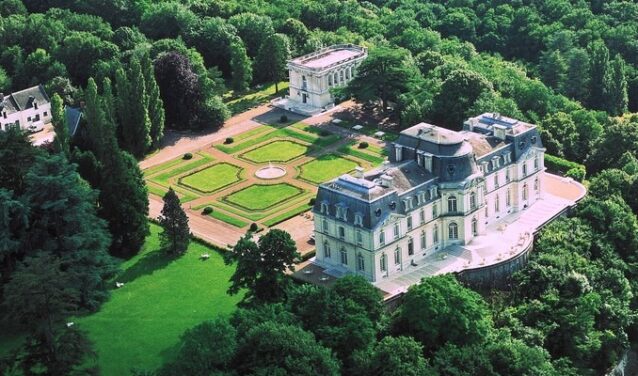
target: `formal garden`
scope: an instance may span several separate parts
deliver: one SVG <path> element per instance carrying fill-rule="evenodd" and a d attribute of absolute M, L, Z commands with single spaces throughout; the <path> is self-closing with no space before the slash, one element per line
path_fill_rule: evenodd
<path fill-rule="evenodd" d="M 310 209 L 318 185 L 361 167 L 367 170 L 381 164 L 386 157 L 381 142 L 366 142 L 354 137 L 344 137 L 321 127 L 313 126 L 300 122 L 294 123 L 285 122 L 281 124 L 264 124 L 199 151 L 148 169 L 144 171 L 150 194 L 160 197 L 172 186 L 183 204 L 192 212 L 215 219 L 238 228 L 246 228 L 255 222 L 261 227 L 270 227 Z M 271 177 L 257 173 L 269 167 L 276 169 L 278 174 Z"/>

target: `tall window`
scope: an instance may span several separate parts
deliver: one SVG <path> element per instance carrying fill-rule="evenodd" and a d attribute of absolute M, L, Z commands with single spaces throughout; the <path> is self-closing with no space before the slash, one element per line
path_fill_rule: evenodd
<path fill-rule="evenodd" d="M 408 255 L 410 255 L 410 256 L 414 254 L 414 248 L 413 239 L 411 238 L 409 238 L 408 243 Z"/>
<path fill-rule="evenodd" d="M 328 85 L 331 86 L 333 85 L 333 79 L 332 75 L 329 75 L 328 78 Z"/>
<path fill-rule="evenodd" d="M 356 233 L 356 240 L 358 245 L 361 246 L 363 242 L 362 239 L 362 235 L 361 231 L 357 230 Z"/>
<path fill-rule="evenodd" d="M 407 218 L 407 225 L 408 231 L 412 230 L 412 215 L 409 215 Z"/>
<path fill-rule="evenodd" d="M 511 206 L 511 189 L 509 188 L 507 189 L 506 198 L 506 206 Z"/>
<path fill-rule="evenodd" d="M 473 236 L 477 236 L 478 234 L 478 222 L 476 218 L 473 218 L 471 224 Z"/>
<path fill-rule="evenodd" d="M 345 237 L 345 231 L 344 227 L 340 226 L 338 228 L 338 232 L 339 238 L 344 239 Z"/>
<path fill-rule="evenodd" d="M 395 222 L 394 227 L 394 238 L 395 240 L 399 238 L 400 234 L 399 222 Z"/>
<path fill-rule="evenodd" d="M 523 186 L 523 189 L 522 194 L 523 200 L 527 200 L 528 198 L 528 187 L 526 182 Z"/>
<path fill-rule="evenodd" d="M 324 257 L 327 258 L 331 258 L 331 254 L 330 243 L 329 245 L 328 241 L 324 241 Z"/>
<path fill-rule="evenodd" d="M 528 162 L 524 161 L 522 166 L 522 170 L 523 176 L 527 176 L 527 163 Z"/>
<path fill-rule="evenodd" d="M 421 209 L 419 213 L 420 223 L 422 226 L 425 222 L 425 213 L 423 209 Z"/>
<path fill-rule="evenodd" d="M 326 219 L 323 219 L 322 223 L 322 227 L 324 232 L 327 233 L 329 232 L 328 223 Z"/>
<path fill-rule="evenodd" d="M 458 225 L 455 223 L 453 222 L 449 224 L 448 229 L 449 239 L 458 239 Z"/>
<path fill-rule="evenodd" d="M 383 253 L 380 258 L 380 270 L 385 272 L 387 269 L 387 259 L 385 253 Z"/>
<path fill-rule="evenodd" d="M 400 263 L 400 255 L 401 251 L 399 247 L 397 247 L 394 252 L 394 259 L 395 265 L 401 264 Z"/>
<path fill-rule="evenodd" d="M 382 229 L 379 234 L 379 241 L 380 245 L 384 245 L 385 243 L 385 233 L 383 229 Z"/>
<path fill-rule="evenodd" d="M 505 171 L 505 176 L 506 182 L 510 183 L 510 175 L 509 168 L 506 168 Z"/>
<path fill-rule="evenodd" d="M 457 200 L 455 196 L 453 195 L 448 197 L 448 212 L 456 212 L 457 210 Z"/>
<path fill-rule="evenodd" d="M 426 249 L 426 235 L 425 231 L 422 231 L 421 234 L 420 239 L 421 245 L 421 249 L 424 250 Z"/>
<path fill-rule="evenodd" d="M 433 218 L 436 218 L 438 215 L 438 208 L 437 204 L 433 204 L 432 209 L 432 214 Z"/>
<path fill-rule="evenodd" d="M 499 212 L 500 210 L 500 198 L 498 194 L 496 194 L 495 197 L 495 212 Z"/>
<path fill-rule="evenodd" d="M 471 210 L 475 210 L 476 208 L 476 194 L 475 192 L 471 192 L 470 195 L 470 206 Z"/>
<path fill-rule="evenodd" d="M 343 247 L 340 252 L 341 259 L 341 263 L 344 265 L 347 265 L 348 263 L 347 252 Z"/>
<path fill-rule="evenodd" d="M 540 182 L 538 177 L 536 177 L 534 183 L 534 189 L 535 191 L 539 191 L 540 187 Z"/>
<path fill-rule="evenodd" d="M 433 230 L 433 243 L 437 244 L 439 240 L 438 225 L 434 225 Z"/>
<path fill-rule="evenodd" d="M 539 166 L 538 156 L 537 155 L 534 159 L 534 169 L 537 170 L 538 170 Z"/>
<path fill-rule="evenodd" d="M 357 268 L 359 271 L 363 271 L 365 270 L 365 266 L 364 259 L 362 255 L 363 254 L 358 254 L 357 259 Z"/>
<path fill-rule="evenodd" d="M 498 188 L 499 187 L 499 183 L 498 174 L 497 172 L 494 176 L 494 184 L 495 188 Z"/>

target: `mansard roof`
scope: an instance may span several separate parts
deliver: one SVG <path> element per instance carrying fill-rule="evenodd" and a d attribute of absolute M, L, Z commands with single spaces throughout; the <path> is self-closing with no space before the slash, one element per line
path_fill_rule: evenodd
<path fill-rule="evenodd" d="M 51 102 L 42 85 L 37 85 L 11 94 L 3 97 L 2 103 L 0 103 L 0 110 L 5 111 L 10 114 L 34 107 L 34 102 L 41 104 Z"/>

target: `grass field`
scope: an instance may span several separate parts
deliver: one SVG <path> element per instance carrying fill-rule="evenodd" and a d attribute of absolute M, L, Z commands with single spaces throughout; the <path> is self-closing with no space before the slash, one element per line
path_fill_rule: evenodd
<path fill-rule="evenodd" d="M 226 163 L 219 163 L 189 175 L 185 176 L 180 179 L 180 184 L 184 185 L 202 192 L 209 193 L 234 183 L 240 180 L 239 174 L 242 169 L 236 166 Z"/>
<path fill-rule="evenodd" d="M 279 93 L 275 93 L 275 83 L 257 89 L 251 90 L 247 93 L 243 93 L 238 96 L 232 93 L 224 98 L 226 103 L 232 114 L 237 114 L 246 111 L 251 108 L 267 102 L 278 95 L 283 95 L 286 91 L 288 87 L 288 81 L 283 81 L 278 84 Z"/>
<path fill-rule="evenodd" d="M 312 207 L 308 204 L 304 204 L 274 217 L 265 221 L 264 220 L 264 225 L 269 227 L 273 226 L 299 214 L 309 210 Z"/>
<path fill-rule="evenodd" d="M 333 154 L 327 154 L 305 164 L 300 167 L 301 171 L 300 177 L 308 181 L 318 184 L 332 179 L 345 173 L 347 173 L 353 170 L 358 166 L 356 162 Z"/>
<path fill-rule="evenodd" d="M 265 185 L 255 184 L 234 193 L 223 199 L 228 202 L 249 210 L 262 210 L 268 208 L 302 193 L 300 188 L 284 183 L 279 184 Z"/>
<path fill-rule="evenodd" d="M 220 220 L 231 225 L 239 228 L 244 227 L 248 225 L 248 223 L 243 221 L 239 219 L 217 210 L 214 210 L 213 212 L 208 215 L 211 217 Z"/>
<path fill-rule="evenodd" d="M 362 151 L 365 149 L 360 149 L 355 146 L 345 146 L 341 148 L 340 147 L 339 152 L 356 157 L 369 162 L 375 165 L 380 165 L 386 158 L 378 154 Z"/>
<path fill-rule="evenodd" d="M 249 151 L 241 156 L 256 163 L 275 162 L 286 162 L 298 157 L 306 153 L 309 148 L 296 142 L 281 140 L 283 141 L 277 141 L 270 143 Z"/>
<path fill-rule="evenodd" d="M 196 154 L 201 157 L 201 158 L 182 164 L 177 163 L 180 167 L 171 168 L 149 179 L 159 184 L 167 187 L 170 185 L 169 180 L 171 178 L 197 168 L 206 164 L 213 161 L 212 157 L 206 154 Z M 181 158 L 176 160 L 170 161 L 156 167 L 160 168 L 164 166 L 172 167 L 176 165 L 175 161 L 183 161 Z M 146 175 L 150 174 L 147 170 Z M 161 168 L 159 171 L 163 171 Z"/>
<path fill-rule="evenodd" d="M 241 296 L 227 296 L 228 281 L 233 271 L 233 267 L 225 265 L 221 256 L 214 250 L 192 241 L 186 254 L 173 260 L 159 251 L 158 226 L 152 224 L 151 233 L 141 253 L 122 264 L 122 272 L 115 280 L 126 284 L 121 288 L 113 291 L 110 299 L 97 313 L 73 320 L 88 333 L 98 354 L 98 363 L 102 375 L 128 375 L 132 367 L 154 369 L 173 356 L 180 335 L 187 329 L 216 316 L 231 314 Z M 208 253 L 211 257 L 204 262 L 199 259 L 202 253 Z"/>

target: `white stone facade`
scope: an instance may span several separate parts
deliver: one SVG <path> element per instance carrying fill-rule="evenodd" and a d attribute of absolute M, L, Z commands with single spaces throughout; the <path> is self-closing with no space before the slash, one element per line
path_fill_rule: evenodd
<path fill-rule="evenodd" d="M 39 85 L 5 96 L 0 93 L 0 130 L 6 130 L 8 127 L 17 125 L 22 129 L 26 129 L 33 124 L 39 122 L 45 124 L 51 122 L 51 116 L 50 101 L 43 87 Z"/>

